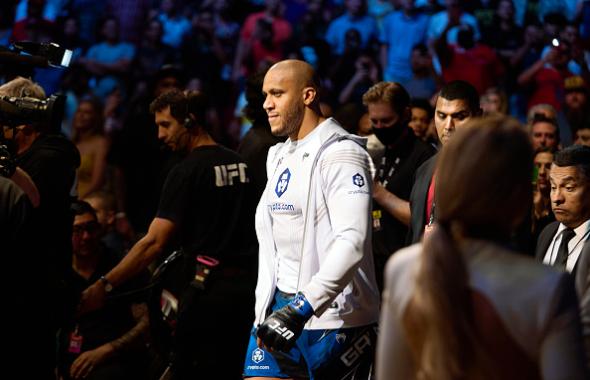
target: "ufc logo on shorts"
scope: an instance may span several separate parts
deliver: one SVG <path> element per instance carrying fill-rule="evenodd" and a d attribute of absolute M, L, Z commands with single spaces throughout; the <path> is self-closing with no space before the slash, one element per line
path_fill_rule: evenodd
<path fill-rule="evenodd" d="M 344 364 L 348 367 L 352 366 L 361 356 L 364 353 L 365 349 L 371 345 L 370 337 L 369 336 L 369 332 L 367 332 L 360 337 L 360 338 L 355 341 L 351 347 L 342 354 L 340 358 Z"/>
<path fill-rule="evenodd" d="M 273 321 L 273 322 L 269 327 L 287 340 L 290 340 L 294 335 L 294 333 L 286 327 L 281 327 L 281 323 L 277 321 Z"/>
<path fill-rule="evenodd" d="M 236 177 L 240 183 L 245 183 L 249 181 L 246 174 L 246 169 L 247 165 L 244 163 L 235 164 L 221 165 L 214 167 L 216 179 L 215 183 L 217 187 L 232 186 L 234 183 Z"/>

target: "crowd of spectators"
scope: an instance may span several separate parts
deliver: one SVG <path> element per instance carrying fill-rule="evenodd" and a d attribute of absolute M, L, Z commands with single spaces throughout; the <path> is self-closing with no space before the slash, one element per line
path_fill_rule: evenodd
<path fill-rule="evenodd" d="M 61 132 L 76 146 L 81 156 L 73 194 L 103 211 L 94 216 L 108 234 L 102 241 L 110 249 L 122 253 L 146 232 L 157 209 L 162 186 L 169 171 L 180 160 L 178 154 L 161 146 L 149 104 L 159 95 L 171 89 L 185 89 L 204 93 L 208 99 L 207 124 L 215 141 L 247 155 L 251 136 L 261 131 L 256 122 L 265 118 L 264 110 L 250 106 L 258 94 L 248 87 L 254 79 L 260 83 L 264 71 L 280 60 L 291 58 L 307 61 L 322 78 L 322 114 L 334 117 L 350 132 L 369 137 L 369 151 L 377 162 L 384 147 L 371 131 L 362 95 L 381 80 L 400 83 L 411 96 L 411 116 L 409 124 L 417 138 L 426 142 L 434 153 L 439 143 L 433 120 L 437 93 L 444 84 L 461 79 L 472 84 L 479 94 L 484 117 L 497 114 L 514 116 L 528 129 L 535 153 L 534 197 L 531 212 L 531 241 L 535 241 L 544 227 L 555 220 L 551 210 L 548 174 L 556 152 L 572 144 L 590 145 L 590 0 L 302 0 L 15 0 L 0 3 L 0 46 L 22 41 L 54 42 L 73 51 L 72 63 L 65 69 L 48 68 L 26 69 L 0 64 L 0 83 L 8 82 L 18 75 L 28 77 L 42 86 L 47 95 L 59 92 L 68 95 Z M 272 142 L 280 141 L 268 133 L 262 136 Z M 258 178 L 258 192 L 264 187 Z"/>
<path fill-rule="evenodd" d="M 81 98 L 91 95 L 103 102 L 107 113 L 119 123 L 106 120 L 106 137 L 128 127 L 124 118 L 130 114 L 132 101 L 144 95 L 160 68 L 165 65 L 177 66 L 182 74 L 181 83 L 206 92 L 211 98 L 217 132 L 226 144 L 235 148 L 245 128 L 234 116 L 247 76 L 281 59 L 300 58 L 312 64 L 322 77 L 327 104 L 334 113 L 349 103 L 361 107 L 361 95 L 373 84 L 381 80 L 395 81 L 406 87 L 412 97 L 430 99 L 442 83 L 457 79 L 468 80 L 483 96 L 491 87 L 504 101 L 502 110 L 524 121 L 527 110 L 537 104 L 549 104 L 562 114 L 561 133 L 565 143 L 571 143 L 577 129 L 586 122 L 585 99 L 577 101 L 571 93 L 587 92 L 590 5 L 587 1 L 509 0 L 468 1 L 452 0 L 333 0 L 313 1 L 291 0 L 212 1 L 206 0 L 111 0 L 102 2 L 51 0 L 24 0 L 4 3 L 0 23 L 0 44 L 28 40 L 42 42 L 53 41 L 74 51 L 73 65 L 66 71 L 36 70 L 33 77 L 49 93 L 60 91 L 75 95 L 69 102 L 68 117 L 64 122 L 64 131 L 71 131 L 72 116 Z"/>

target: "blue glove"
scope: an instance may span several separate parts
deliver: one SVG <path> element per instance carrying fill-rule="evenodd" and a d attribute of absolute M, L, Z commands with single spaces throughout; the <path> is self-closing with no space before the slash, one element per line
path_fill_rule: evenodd
<path fill-rule="evenodd" d="M 287 352 L 294 346 L 296 341 L 302 333 L 305 324 L 313 315 L 313 309 L 305 297 L 302 293 L 298 293 L 287 305 L 271 314 L 259 327 L 257 331 L 257 335 L 261 340 L 267 349 L 282 351 Z"/>

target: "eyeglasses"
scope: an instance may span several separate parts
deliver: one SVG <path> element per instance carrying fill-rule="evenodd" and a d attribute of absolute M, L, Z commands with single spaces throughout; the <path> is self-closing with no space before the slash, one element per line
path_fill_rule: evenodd
<path fill-rule="evenodd" d="M 84 223 L 83 223 L 76 225 L 73 226 L 73 230 L 72 231 L 74 235 L 81 235 L 85 232 L 87 232 L 90 234 L 94 234 L 99 231 L 100 227 L 99 223 L 95 221 Z"/>

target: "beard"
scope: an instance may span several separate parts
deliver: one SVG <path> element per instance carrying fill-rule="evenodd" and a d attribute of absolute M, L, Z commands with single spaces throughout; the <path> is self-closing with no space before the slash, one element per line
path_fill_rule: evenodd
<path fill-rule="evenodd" d="M 179 131 L 172 141 L 172 145 L 171 149 L 173 152 L 177 152 L 185 155 L 190 153 L 190 133 L 184 128 L 183 130 Z"/>
<path fill-rule="evenodd" d="M 299 102 L 295 102 L 292 106 L 287 109 L 281 117 L 281 125 L 279 129 L 274 134 L 276 136 L 290 136 L 296 134 L 300 127 L 303 121 L 305 110 L 305 105 Z"/>

